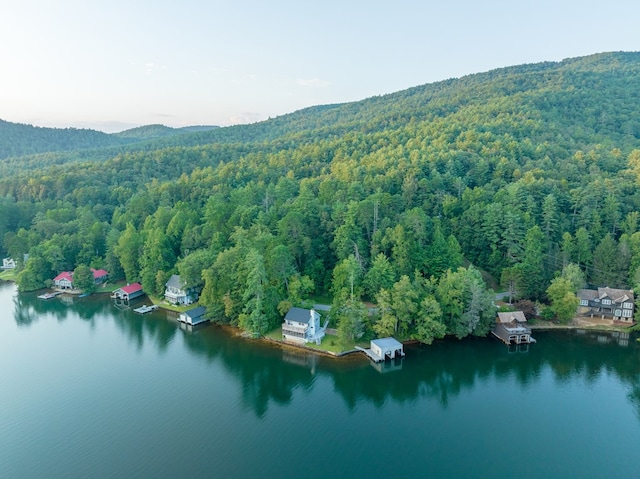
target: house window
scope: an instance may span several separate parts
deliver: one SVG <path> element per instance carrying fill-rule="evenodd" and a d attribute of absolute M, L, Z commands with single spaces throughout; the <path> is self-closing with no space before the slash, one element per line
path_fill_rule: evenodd
<path fill-rule="evenodd" d="M 603 299 L 602 302 L 603 305 L 609 305 L 611 304 L 611 300 L 609 299 Z"/>
<path fill-rule="evenodd" d="M 632 317 L 632 311 L 627 309 L 622 311 L 622 316 L 625 317 L 629 318 Z"/>
<path fill-rule="evenodd" d="M 633 309 L 633 303 L 629 302 L 625 302 L 624 304 L 623 302 L 623 308 L 628 309 Z"/>
<path fill-rule="evenodd" d="M 616 309 L 614 313 L 614 316 L 619 317 L 622 315 L 622 310 L 618 309 Z"/>
<path fill-rule="evenodd" d="M 595 298 L 594 301 L 595 303 L 599 303 L 600 302 L 599 298 Z"/>
<path fill-rule="evenodd" d="M 581 300 L 580 301 L 580 305 L 584 306 L 588 306 L 588 301 L 584 299 L 583 299 Z"/>

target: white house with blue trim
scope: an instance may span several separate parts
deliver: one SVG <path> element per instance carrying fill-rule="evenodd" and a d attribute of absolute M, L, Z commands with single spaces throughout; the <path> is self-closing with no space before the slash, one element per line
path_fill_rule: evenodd
<path fill-rule="evenodd" d="M 321 339 L 325 336 L 326 326 L 321 327 L 320 322 L 320 315 L 314 310 L 294 307 L 289 309 L 284 319 L 282 326 L 282 330 L 283 340 L 303 344 L 313 342 L 320 345 Z"/>

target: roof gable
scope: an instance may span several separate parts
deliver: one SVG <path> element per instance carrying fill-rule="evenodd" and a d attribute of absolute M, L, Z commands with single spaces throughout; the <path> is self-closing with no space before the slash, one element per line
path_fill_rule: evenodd
<path fill-rule="evenodd" d="M 94 279 L 95 279 L 107 276 L 108 274 L 106 270 L 102 269 L 98 269 L 98 270 L 91 268 L 91 270 L 93 274 Z"/>
<path fill-rule="evenodd" d="M 514 321 L 519 322 L 527 322 L 526 317 L 522 311 L 514 311 L 510 312 L 501 312 L 497 313 L 498 317 L 497 322 L 502 324 L 514 322 Z"/>
<path fill-rule="evenodd" d="M 203 306 L 199 306 L 197 307 L 192 309 L 185 312 L 184 314 L 185 314 L 192 319 L 197 318 L 205 314 L 206 310 L 207 309 Z"/>
<path fill-rule="evenodd" d="M 617 303 L 629 301 L 634 302 L 634 295 L 632 290 L 616 289 L 614 288 L 602 287 L 598 289 L 598 297 L 601 299 L 607 298 Z"/>
<path fill-rule="evenodd" d="M 142 286 L 138 283 L 134 283 L 120 288 L 121 292 L 122 291 L 127 294 L 130 294 L 142 290 Z"/>
<path fill-rule="evenodd" d="M 309 324 L 310 320 L 314 311 L 302 308 L 292 307 L 287 313 L 284 319 L 286 321 L 291 321 L 300 323 Z"/>
<path fill-rule="evenodd" d="M 72 277 L 73 273 L 72 272 L 64 271 L 54 278 L 54 281 L 68 280 L 68 281 L 72 282 Z"/>
<path fill-rule="evenodd" d="M 185 285 L 183 284 L 179 275 L 173 274 L 169 279 L 166 284 L 166 287 L 169 287 L 179 289 L 185 289 Z"/>

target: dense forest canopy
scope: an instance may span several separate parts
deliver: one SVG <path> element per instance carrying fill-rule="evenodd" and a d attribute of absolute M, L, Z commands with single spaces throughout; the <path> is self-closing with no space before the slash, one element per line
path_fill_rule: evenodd
<path fill-rule="evenodd" d="M 640 53 L 609 53 L 551 63 L 518 66 L 436 83 L 348 104 L 313 107 L 257 124 L 185 133 L 114 147 L 7 158 L 0 162 L 0 254 L 20 259 L 30 253 L 18 280 L 22 289 L 37 289 L 61 271 L 84 266 L 103 267 L 128 281 L 141 281 L 147 292 L 159 295 L 171 274 L 177 273 L 202 290 L 202 300 L 214 318 L 261 334 L 278 324 L 289 305 L 302 305 L 311 293 L 333 296 L 333 319 L 346 342 L 370 333 L 429 341 L 444 334 L 486 334 L 495 316 L 487 281 L 515 290 L 521 298 L 546 302 L 553 279 L 561 276 L 574 290 L 583 284 L 632 288 L 640 281 L 639 183 L 640 179 Z M 362 303 L 366 300 L 378 304 L 373 317 Z"/>

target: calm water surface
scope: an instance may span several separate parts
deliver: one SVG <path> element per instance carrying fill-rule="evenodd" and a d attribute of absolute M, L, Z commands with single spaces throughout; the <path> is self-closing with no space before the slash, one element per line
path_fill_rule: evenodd
<path fill-rule="evenodd" d="M 166 477 L 309 478 L 347 477 L 446 478 L 639 478 L 640 466 L 635 455 L 640 442 L 640 342 L 604 334 L 537 333 L 538 343 L 518 353 L 493 340 L 443 341 L 430 347 L 409 347 L 403 363 L 381 374 L 364 357 L 336 360 L 307 355 L 240 339 L 214 326 L 189 334 L 163 311 L 143 316 L 117 309 L 106 297 L 75 298 L 69 305 L 59 298 L 46 302 L 31 294 L 18 295 L 13 284 L 0 283 L 0 478 Z"/>

